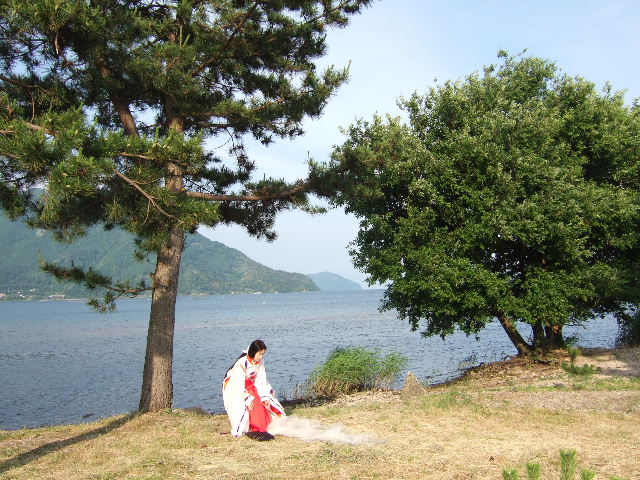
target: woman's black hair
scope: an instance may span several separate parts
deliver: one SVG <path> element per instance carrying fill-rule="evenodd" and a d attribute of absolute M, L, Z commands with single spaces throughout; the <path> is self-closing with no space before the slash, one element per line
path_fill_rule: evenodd
<path fill-rule="evenodd" d="M 254 358 L 257 352 L 267 349 L 266 344 L 261 340 L 257 339 L 252 342 L 249 347 L 247 353 L 243 353 L 235 360 L 233 365 L 228 369 L 225 375 L 226 376 L 236 362 L 241 358 L 248 355 L 250 358 Z"/>
<path fill-rule="evenodd" d="M 250 345 L 248 349 L 247 355 L 251 358 L 254 358 L 257 353 L 262 350 L 266 350 L 267 349 L 266 345 L 263 341 L 258 339 L 259 340 L 254 340 Z"/>

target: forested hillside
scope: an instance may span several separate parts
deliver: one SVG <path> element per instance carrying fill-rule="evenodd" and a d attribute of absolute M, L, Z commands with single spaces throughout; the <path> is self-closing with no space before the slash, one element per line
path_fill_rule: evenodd
<path fill-rule="evenodd" d="M 23 222 L 11 222 L 2 213 L 0 222 L 0 292 L 5 294 L 4 298 L 41 298 L 53 295 L 64 295 L 68 297 L 85 297 L 89 295 L 84 288 L 68 283 L 61 283 L 39 269 L 40 258 L 68 265 L 93 266 L 100 272 L 119 280 L 148 278 L 155 265 L 154 257 L 143 262 L 135 261 L 133 237 L 122 230 L 108 231 L 95 227 L 84 237 L 71 244 L 63 244 L 53 241 L 48 232 L 28 228 Z M 182 265 L 179 290 L 181 294 L 218 293 L 288 292 L 319 290 L 314 282 L 305 275 L 270 269 L 252 260 L 239 251 L 209 239 L 199 234 L 189 235 Z"/>

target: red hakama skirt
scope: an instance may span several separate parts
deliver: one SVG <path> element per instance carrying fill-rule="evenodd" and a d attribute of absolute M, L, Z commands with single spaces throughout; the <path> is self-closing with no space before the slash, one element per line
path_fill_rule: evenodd
<path fill-rule="evenodd" d="M 260 432 L 267 432 L 267 428 L 271 421 L 271 415 L 267 408 L 263 404 L 258 393 L 254 382 L 252 378 L 247 378 L 245 381 L 245 387 L 248 393 L 249 393 L 254 397 L 253 404 L 253 408 L 249 412 L 249 431 Z"/>

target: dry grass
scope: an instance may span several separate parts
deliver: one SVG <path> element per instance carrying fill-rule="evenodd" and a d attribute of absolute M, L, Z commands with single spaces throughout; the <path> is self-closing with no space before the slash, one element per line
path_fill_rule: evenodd
<path fill-rule="evenodd" d="M 559 449 L 577 449 L 580 467 L 598 471 L 600 480 L 615 476 L 640 480 L 640 349 L 586 351 L 577 361 L 601 367 L 601 373 L 585 378 L 570 375 L 557 365 L 532 365 L 516 361 L 493 364 L 475 370 L 455 383 L 426 389 L 420 393 L 381 392 L 349 396 L 318 407 L 293 407 L 292 413 L 331 423 L 342 423 L 354 432 L 372 434 L 387 441 L 381 445 L 350 446 L 320 442 L 308 443 L 280 436 L 273 443 L 231 438 L 226 416 L 205 416 L 183 411 L 115 417 L 91 424 L 0 432 L 0 478 L 7 479 L 247 479 L 303 480 L 308 479 L 500 479 L 503 468 L 518 468 L 525 479 L 525 464 L 531 460 L 542 464 L 544 479 L 558 479 Z"/>

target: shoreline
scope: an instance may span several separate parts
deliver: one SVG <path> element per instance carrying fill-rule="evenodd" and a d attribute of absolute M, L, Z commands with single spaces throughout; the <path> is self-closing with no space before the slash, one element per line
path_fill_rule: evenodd
<path fill-rule="evenodd" d="M 246 292 L 216 292 L 180 293 L 177 297 L 205 297 L 210 296 L 241 295 L 273 295 L 322 292 L 320 293 L 345 293 L 369 291 L 382 291 L 385 289 L 379 288 L 363 288 L 359 290 L 307 290 L 285 291 L 263 292 L 265 291 Z M 3 302 L 22 302 L 61 301 L 88 301 L 91 297 L 50 298 L 46 297 L 26 298 L 16 298 L 0 297 L 0 304 Z M 132 299 L 151 299 L 150 294 L 140 294 Z M 129 299 L 132 297 L 125 297 Z"/>
<path fill-rule="evenodd" d="M 349 398 L 371 398 L 392 395 L 400 395 L 405 387 L 397 389 L 373 390 L 353 393 L 332 398 L 320 398 L 304 397 L 288 399 L 284 398 L 279 400 L 282 405 L 287 409 L 314 407 L 333 404 L 349 403 Z M 4 429 L 0 427 L 0 433 L 5 432 L 14 432 L 24 430 L 33 430 L 71 426 L 77 426 L 90 424 L 125 415 L 137 415 L 139 414 L 136 410 L 102 417 L 92 418 L 86 422 L 68 423 L 59 423 L 43 424 L 31 427 L 27 426 L 16 428 Z M 430 384 L 423 384 L 424 388 L 429 389 L 450 386 L 454 386 L 456 383 L 461 381 L 471 372 L 489 365 L 500 364 L 511 362 L 513 358 L 486 363 L 470 367 L 460 372 L 457 377 L 447 380 Z M 209 411 L 198 405 L 183 407 L 173 407 L 172 410 L 194 412 L 201 415 L 216 416 L 222 416 L 226 418 L 226 413 L 223 411 Z M 96 415 L 92 413 L 82 415 L 82 419 L 88 419 Z M 404 386 L 405 380 L 401 382 Z"/>
<path fill-rule="evenodd" d="M 228 435 L 229 424 L 225 414 L 204 415 L 193 409 L 177 409 L 165 412 L 120 415 L 83 424 L 0 432 L 0 477 L 16 480 L 60 478 L 77 479 L 210 479 L 249 480 L 259 471 L 264 478 L 281 480 L 342 479 L 444 479 L 499 480 L 503 469 L 518 469 L 525 479 L 527 463 L 534 461 L 542 466 L 542 478 L 556 478 L 560 449 L 572 449 L 578 453 L 579 469 L 590 469 L 602 478 L 639 479 L 640 459 L 637 455 L 640 436 L 640 347 L 616 349 L 583 349 L 575 364 L 597 366 L 601 371 L 588 376 L 571 375 L 558 364 L 532 364 L 511 359 L 478 366 L 457 380 L 440 385 L 381 392 L 361 392 L 315 406 L 287 406 L 288 413 L 330 425 L 340 424 L 353 433 L 370 435 L 385 440 L 384 444 L 352 445 L 324 442 L 307 442 L 279 435 L 273 442 L 257 442 L 245 437 L 236 439 Z"/>
<path fill-rule="evenodd" d="M 403 387 L 398 389 L 370 390 L 332 397 L 305 397 L 279 400 L 287 410 L 299 408 L 311 408 L 330 405 L 351 405 L 365 403 L 370 400 L 407 395 L 425 394 L 462 387 L 468 382 L 480 382 L 485 386 L 495 382 L 503 384 L 499 379 L 518 377 L 528 383 L 532 379 L 561 369 L 562 362 L 566 362 L 570 358 L 565 349 L 553 352 L 553 360 L 543 363 L 538 363 L 526 358 L 514 356 L 501 360 L 476 365 L 461 371 L 459 377 L 432 384 L 424 384 L 415 379 L 419 386 L 409 385 L 406 377 L 403 383 Z M 577 365 L 590 364 L 588 359 L 596 357 L 621 357 L 628 367 L 620 368 L 620 363 L 610 359 L 601 359 L 597 364 L 605 364 L 605 374 L 595 374 L 596 378 L 603 377 L 620 376 L 640 379 L 640 347 L 629 347 L 624 346 L 612 348 L 597 347 L 579 348 L 580 356 Z M 0 433 L 84 425 L 122 416 L 141 415 L 136 411 L 129 411 L 106 417 L 97 418 L 92 421 L 76 423 L 46 424 L 35 427 L 25 427 L 14 429 L 0 429 Z M 208 411 L 197 405 L 185 407 L 173 407 L 172 411 L 184 411 L 212 417 L 221 416 L 226 418 L 226 412 Z M 95 414 L 85 414 L 82 418 L 89 418 Z M 408 377 L 414 374 L 408 372 Z"/>

